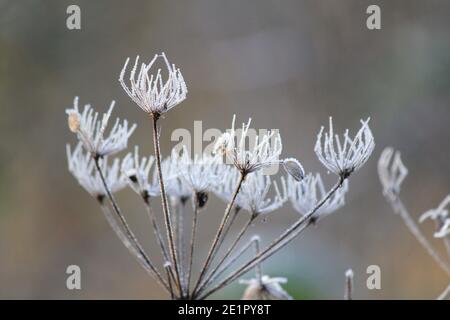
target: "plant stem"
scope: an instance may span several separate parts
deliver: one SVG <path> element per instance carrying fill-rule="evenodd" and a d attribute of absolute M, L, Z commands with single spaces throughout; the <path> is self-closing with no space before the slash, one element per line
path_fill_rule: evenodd
<path fill-rule="evenodd" d="M 170 291 L 170 296 L 173 301 L 174 299 L 174 293 L 172 286 L 171 273 L 171 269 L 170 264 L 166 264 L 164 267 L 166 271 L 168 279 L 168 283 Z"/>
<path fill-rule="evenodd" d="M 257 263 L 255 267 L 256 279 L 258 279 L 260 286 L 262 286 L 263 285 L 262 280 L 262 270 L 261 263 Z M 260 252 L 260 243 L 259 239 L 255 239 L 257 240 L 254 242 L 255 251 L 255 255 L 258 255 Z"/>
<path fill-rule="evenodd" d="M 207 283 L 202 286 L 197 292 L 196 296 L 198 296 L 204 292 L 209 284 L 212 283 L 224 273 L 233 263 L 237 260 L 250 248 L 253 243 L 254 242 L 259 240 L 256 239 L 251 239 L 248 243 L 243 246 L 236 254 L 223 264 L 219 270 L 209 279 Z"/>
<path fill-rule="evenodd" d="M 155 274 L 154 270 L 150 269 L 144 257 L 139 252 L 137 248 L 133 245 L 124 233 L 120 227 L 107 206 L 103 202 L 99 201 L 103 214 L 113 230 L 124 245 L 136 258 L 141 265 L 147 272 L 151 274 L 151 276 L 156 278 L 157 283 L 167 290 L 167 289 L 160 280 Z M 163 277 L 160 275 L 161 279 Z"/>
<path fill-rule="evenodd" d="M 435 260 L 442 269 L 450 276 L 450 267 L 440 255 L 433 247 L 422 232 L 416 223 L 415 223 L 410 214 L 399 197 L 398 197 L 393 201 L 389 201 L 394 211 L 400 214 L 406 225 L 419 242 L 426 250 Z"/>
<path fill-rule="evenodd" d="M 173 265 L 175 270 L 177 286 L 181 287 L 180 275 L 176 251 L 172 226 L 170 214 L 167 197 L 164 184 L 161 165 L 161 156 L 159 138 L 157 123 L 159 118 L 159 114 L 151 114 L 153 127 L 152 126 L 155 155 L 160 188 L 165 225 L 168 239 L 170 253 Z"/>
<path fill-rule="evenodd" d="M 225 254 L 216 266 L 209 274 L 205 281 L 201 284 L 198 290 L 199 291 L 200 291 L 206 286 L 210 283 L 210 280 L 228 257 L 232 252 L 245 233 L 248 229 L 256 217 L 255 215 L 251 215 L 249 219 L 245 225 L 243 227 L 235 239 L 231 246 L 230 246 Z M 236 216 L 235 214 L 234 217 Z"/>
<path fill-rule="evenodd" d="M 226 225 L 229 218 L 230 214 L 238 193 L 247 174 L 241 172 L 239 180 L 234 192 L 229 203 L 226 208 L 221 222 L 218 230 L 214 238 L 213 242 L 209 251 L 206 259 L 201 269 L 201 272 L 194 288 L 193 293 L 197 291 L 198 287 L 202 280 L 214 256 L 216 249 L 218 243 L 222 235 L 222 233 Z"/>
<path fill-rule="evenodd" d="M 127 222 L 120 209 L 106 182 L 105 178 L 100 166 L 98 157 L 94 157 L 94 162 L 110 202 L 116 214 L 119 218 L 121 224 L 125 231 L 125 234 L 129 241 L 134 244 L 139 254 L 148 266 L 154 275 L 161 283 L 165 289 L 169 291 L 169 287 L 157 269 L 153 264 L 145 252 L 135 236 L 129 227 Z"/>
<path fill-rule="evenodd" d="M 310 219 L 314 214 L 336 191 L 340 187 L 344 181 L 344 177 L 340 177 L 338 182 L 333 187 L 316 205 L 311 211 L 298 220 L 259 254 L 254 257 L 227 277 L 221 282 L 200 297 L 199 299 L 203 299 L 221 289 L 252 268 L 257 264 L 268 258 L 291 241 L 306 228 L 311 224 L 309 223 L 304 223 L 310 221 Z"/>
<path fill-rule="evenodd" d="M 190 283 L 192 268 L 194 252 L 195 239 L 196 235 L 198 212 L 198 204 L 195 193 L 194 195 L 193 204 L 194 208 L 191 233 L 190 246 L 190 250 L 188 258 L 189 258 L 187 276 L 187 292 L 189 296 Z"/>
<path fill-rule="evenodd" d="M 346 280 L 345 287 L 345 300 L 353 300 L 353 272 L 350 268 L 346 273 L 345 276 Z"/>
<path fill-rule="evenodd" d="M 170 261 L 170 259 L 166 248 L 163 240 L 162 235 L 153 212 L 152 212 L 150 203 L 147 201 L 145 201 L 145 204 L 148 216 L 151 221 L 154 234 L 159 245 L 163 256 L 165 261 Z"/>

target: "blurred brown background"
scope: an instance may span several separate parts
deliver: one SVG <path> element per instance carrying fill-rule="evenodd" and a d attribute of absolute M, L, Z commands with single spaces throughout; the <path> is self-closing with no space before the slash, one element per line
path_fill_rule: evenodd
<path fill-rule="evenodd" d="M 149 121 L 123 92 L 117 80 L 125 58 L 139 54 L 149 60 L 156 52 L 165 51 L 170 59 L 181 67 L 189 89 L 188 100 L 168 114 L 163 127 L 163 150 L 166 155 L 170 149 L 169 133 L 176 128 L 193 129 L 193 120 L 203 120 L 203 128 L 228 128 L 234 112 L 242 122 L 251 116 L 257 128 L 279 128 L 283 138 L 285 155 L 298 156 L 308 171 L 326 172 L 313 153 L 316 134 L 331 114 L 334 118 L 336 129 L 357 129 L 360 118 L 370 116 L 377 147 L 367 165 L 351 179 L 347 205 L 334 215 L 322 221 L 263 265 L 269 275 L 289 277 L 288 290 L 298 298 L 343 298 L 344 271 L 351 266 L 355 272 L 356 298 L 382 299 L 435 298 L 448 283 L 448 278 L 424 251 L 383 199 L 376 171 L 376 162 L 381 150 L 388 144 L 400 149 L 410 174 L 404 184 L 402 196 L 414 217 L 435 206 L 450 192 L 449 144 L 450 90 L 450 3 L 444 0 L 364 1 L 304 1 L 292 0 L 270 1 L 27 1 L 0 1 L 0 294 L 0 298 L 65 298 L 165 298 L 160 290 L 128 253 L 109 228 L 95 203 L 66 170 L 65 143 L 76 141 L 66 127 L 65 108 L 70 107 L 75 95 L 79 95 L 82 103 L 92 103 L 97 110 L 104 111 L 113 98 L 119 102 L 114 113 L 140 125 L 130 144 L 140 144 L 146 152 L 152 151 Z M 146 236 L 150 233 L 142 206 L 131 191 L 125 191 L 118 195 L 133 227 L 150 249 L 154 247 Z M 269 240 L 297 217 L 288 203 L 254 230 Z M 209 240 L 225 206 L 215 198 L 202 223 L 202 244 Z M 75 263 L 82 268 L 82 291 L 67 291 L 65 268 Z M 366 28 L 366 9 L 369 4 L 379 4 L 382 11 L 382 30 L 371 31 Z M 70 32 L 66 27 L 66 7 L 75 3 L 81 7 L 82 30 Z M 381 290 L 368 290 L 365 285 L 367 265 L 380 265 L 382 273 Z M 235 283 L 215 298 L 239 298 L 244 288 Z M 431 226 L 426 225 L 426 233 L 431 234 Z"/>

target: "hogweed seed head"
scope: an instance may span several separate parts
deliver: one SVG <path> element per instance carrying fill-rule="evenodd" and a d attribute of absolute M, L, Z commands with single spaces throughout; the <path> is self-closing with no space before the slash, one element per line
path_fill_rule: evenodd
<path fill-rule="evenodd" d="M 299 182 L 288 176 L 288 197 L 294 209 L 302 215 L 308 214 L 327 193 L 321 177 L 319 173 L 316 174 L 308 173 L 302 181 Z M 348 190 L 348 182 L 346 179 L 340 188 L 338 188 L 334 194 L 318 209 L 312 219 L 313 223 L 336 211 L 345 205 L 345 195 Z"/>
<path fill-rule="evenodd" d="M 116 102 L 113 100 L 108 111 L 100 117 L 99 113 L 94 111 L 90 105 L 85 105 L 83 112 L 81 114 L 78 105 L 78 97 L 74 98 L 74 106 L 70 109 L 65 109 L 68 116 L 68 124 L 71 131 L 77 134 L 78 139 L 82 142 L 84 148 L 94 157 L 104 157 L 121 151 L 127 148 L 129 138 L 136 128 L 135 124 L 129 128 L 127 120 L 123 120 L 122 124 L 118 118 L 107 136 L 104 135 L 113 109 Z"/>
<path fill-rule="evenodd" d="M 83 188 L 92 196 L 98 199 L 103 199 L 106 193 L 103 183 L 99 174 L 97 171 L 94 160 L 89 153 L 84 153 L 81 141 L 76 147 L 73 152 L 68 144 L 66 148 L 67 152 L 68 166 L 69 170 Z M 121 176 L 119 170 L 119 160 L 115 159 L 110 167 L 107 157 L 101 158 L 99 164 L 108 186 L 113 193 L 120 191 L 126 186 L 126 182 Z"/>
<path fill-rule="evenodd" d="M 155 159 L 153 156 L 139 158 L 139 147 L 135 146 L 134 153 L 128 153 L 122 161 L 121 168 L 122 173 L 126 178 L 130 187 L 138 194 L 142 196 L 146 201 L 150 197 L 157 196 L 159 193 L 159 185 L 154 179 L 152 184 L 149 180 L 150 171 L 154 163 Z"/>
<path fill-rule="evenodd" d="M 233 115 L 232 126 L 230 130 L 224 133 L 218 138 L 214 148 L 214 153 L 221 155 L 225 155 L 236 167 L 242 174 L 247 175 L 247 174 L 268 166 L 281 163 L 280 158 L 282 147 L 281 137 L 278 131 L 271 130 L 260 137 L 256 135 L 254 143 L 250 140 L 247 147 L 247 140 L 250 139 L 249 132 L 251 120 L 250 118 L 246 125 L 244 122 L 239 133 L 235 128 L 236 115 Z"/>
<path fill-rule="evenodd" d="M 439 230 L 434 233 L 434 238 L 443 238 L 450 235 L 450 219 L 448 207 L 450 203 L 450 193 L 443 200 L 438 207 L 427 211 L 420 216 L 419 221 L 421 223 L 428 219 L 432 220 L 436 222 Z"/>
<path fill-rule="evenodd" d="M 392 147 L 386 147 L 383 151 L 379 159 L 378 164 L 378 170 L 379 178 L 383 188 L 383 194 L 389 198 L 389 199 L 394 200 L 399 194 L 401 190 L 401 185 L 408 173 L 408 169 L 404 165 L 401 159 L 401 155 L 399 151 L 395 151 Z"/>
<path fill-rule="evenodd" d="M 152 60 L 148 64 L 142 63 L 136 78 L 139 60 L 139 56 L 136 57 L 134 65 L 131 70 L 128 85 L 124 80 L 130 58 L 127 58 L 119 77 L 120 84 L 128 95 L 144 112 L 158 116 L 165 113 L 185 100 L 188 90 L 181 72 L 174 64 L 170 64 L 165 54 L 161 53 L 160 55 L 156 54 Z M 163 80 L 161 69 L 157 69 L 156 74 L 149 74 L 160 56 L 165 63 L 167 74 L 167 79 Z"/>
<path fill-rule="evenodd" d="M 342 137 L 343 141 L 342 143 L 338 134 L 335 135 L 333 129 L 332 116 L 329 119 L 329 131 L 324 133 L 324 127 L 322 127 L 318 135 L 315 147 L 315 151 L 319 160 L 328 170 L 345 179 L 355 171 L 359 170 L 366 162 L 370 156 L 375 146 L 374 138 L 368 124 L 370 117 L 365 121 L 361 121 L 362 126 L 353 139 L 349 138 L 349 132 L 347 129 Z"/>
<path fill-rule="evenodd" d="M 249 212 L 255 217 L 261 214 L 266 214 L 282 207 L 287 200 L 287 196 L 286 185 L 284 179 L 281 180 L 282 190 L 281 192 L 277 183 L 271 179 L 269 175 L 265 175 L 260 171 L 258 171 L 253 174 L 248 176 L 242 184 L 241 189 L 236 198 L 236 205 L 241 208 Z M 237 184 L 240 178 L 239 172 L 234 167 L 227 167 L 224 171 L 222 175 L 221 183 L 214 188 L 214 193 L 226 203 L 229 203 L 235 190 Z M 269 195 L 272 185 L 276 195 L 271 199 Z"/>
<path fill-rule="evenodd" d="M 255 278 L 247 280 L 243 279 L 238 281 L 241 284 L 247 285 L 247 287 L 242 298 L 244 300 L 292 300 L 293 298 L 282 288 L 281 284 L 287 283 L 287 279 L 282 277 L 276 277 L 272 278 L 264 274 L 260 279 Z"/>

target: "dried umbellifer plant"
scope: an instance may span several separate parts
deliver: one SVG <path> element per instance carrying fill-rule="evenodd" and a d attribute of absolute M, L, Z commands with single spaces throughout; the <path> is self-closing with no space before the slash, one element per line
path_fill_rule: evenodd
<path fill-rule="evenodd" d="M 88 104 L 80 111 L 76 97 L 73 108 L 67 110 L 69 129 L 76 134 L 79 141 L 74 149 L 67 147 L 69 169 L 78 181 L 98 202 L 108 222 L 121 240 L 143 267 L 173 299 L 205 299 L 255 268 L 256 278 L 242 281 L 247 286 L 244 299 L 291 299 L 281 286 L 287 279 L 262 275 L 261 263 L 290 242 L 309 226 L 343 206 L 349 177 L 366 163 L 374 148 L 374 139 L 367 120 L 361 122 L 361 127 L 354 137 L 350 137 L 348 130 L 341 136 L 334 133 L 331 117 L 328 132 L 322 127 L 318 135 L 315 151 L 319 159 L 328 170 L 337 176 L 337 182 L 327 191 L 319 174 L 305 173 L 299 161 L 293 158 L 281 159 L 282 146 L 281 137 L 277 131 L 270 131 L 257 138 L 253 144 L 248 145 L 250 120 L 239 129 L 235 127 L 236 117 L 233 117 L 232 126 L 217 139 L 213 153 L 190 156 L 186 149 L 174 150 L 169 157 L 163 159 L 160 148 L 160 123 L 170 110 L 185 100 L 187 88 L 181 71 L 168 61 L 164 53 L 156 56 L 149 62 L 138 65 L 139 56 L 128 74 L 128 58 L 118 80 L 127 94 L 147 115 L 151 123 L 153 138 L 154 155 L 140 158 L 138 146 L 121 160 L 111 158 L 127 148 L 129 138 L 136 127 L 118 119 L 106 133 L 114 102 L 106 114 L 98 114 Z M 113 194 L 127 186 L 137 193 L 145 205 L 164 264 L 158 267 L 146 252 L 130 227 Z M 278 209 L 289 200 L 300 215 L 299 219 L 262 249 L 258 236 L 249 237 L 249 230 L 260 218 Z M 212 193 L 228 203 L 224 213 L 204 259 L 198 254 L 197 231 L 198 221 Z M 263 169 L 275 165 L 281 165 L 289 175 L 277 183 L 271 176 L 263 174 Z M 246 221 L 234 237 L 230 231 L 240 215 L 246 215 Z M 164 77 L 159 69 L 154 74 L 155 63 L 162 57 L 168 75 Z M 151 205 L 157 196 L 161 198 L 162 212 L 154 212 Z M 238 264 L 253 246 L 257 249 L 255 254 Z M 192 266 L 195 258 L 202 266 L 195 271 Z M 164 224 L 159 226 L 157 216 L 162 215 Z M 188 213 L 188 202 L 192 203 L 192 214 Z M 186 228 L 187 222 L 191 222 L 191 228 Z"/>
<path fill-rule="evenodd" d="M 400 152 L 390 147 L 386 147 L 383 151 L 378 162 L 378 169 L 379 177 L 383 190 L 383 194 L 395 213 L 400 215 L 408 228 L 418 241 L 445 272 L 450 277 L 450 265 L 449 260 L 443 257 L 422 231 L 405 206 L 400 197 L 401 186 L 408 173 L 408 171 L 402 161 Z M 437 208 L 429 210 L 420 216 L 419 221 L 421 223 L 427 220 L 434 220 L 436 227 L 436 231 L 433 236 L 438 239 L 442 240 L 447 252 L 450 258 L 450 218 L 447 207 L 450 203 L 450 195 L 447 195 Z M 438 297 L 439 300 L 444 299 L 450 295 L 450 283 Z"/>

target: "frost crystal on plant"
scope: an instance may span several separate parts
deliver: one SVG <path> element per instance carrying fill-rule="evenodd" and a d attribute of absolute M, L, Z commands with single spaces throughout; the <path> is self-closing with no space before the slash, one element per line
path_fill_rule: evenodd
<path fill-rule="evenodd" d="M 395 199 L 399 195 L 402 183 L 408 173 L 407 169 L 404 165 L 401 159 L 401 155 L 399 151 L 396 151 L 392 148 L 389 147 L 384 149 L 382 153 L 378 162 L 378 170 L 379 178 L 383 188 L 383 194 L 391 199 Z"/>
<path fill-rule="evenodd" d="M 450 234 L 450 220 L 449 211 L 447 208 L 450 203 L 450 195 L 447 195 L 437 208 L 429 210 L 421 215 L 419 222 L 423 222 L 428 219 L 430 219 L 436 222 L 439 230 L 434 233 L 434 237 L 439 238 L 443 238 Z"/>
<path fill-rule="evenodd" d="M 153 184 L 149 182 L 149 177 L 150 171 L 154 163 L 155 159 L 153 156 L 139 158 L 139 147 L 136 145 L 134 153 L 128 153 L 125 157 L 122 162 L 121 168 L 122 172 L 125 176 L 131 188 L 145 199 L 148 199 L 149 196 L 155 196 L 159 194 L 159 185 L 157 180 L 153 180 Z"/>
<path fill-rule="evenodd" d="M 106 192 L 100 176 L 96 169 L 94 160 L 89 153 L 83 153 L 82 143 L 80 141 L 72 153 L 69 145 L 66 146 L 67 152 L 68 166 L 69 170 L 83 188 L 94 197 L 100 200 L 104 198 Z M 126 186 L 126 182 L 121 177 L 119 169 L 119 160 L 115 159 L 110 167 L 106 156 L 100 160 L 100 165 L 101 169 L 104 174 L 107 185 L 113 193 L 118 192 Z"/>
<path fill-rule="evenodd" d="M 184 179 L 193 192 L 206 192 L 211 190 L 215 186 L 220 183 L 220 170 L 223 165 L 219 158 L 205 154 L 201 155 L 195 154 L 194 158 L 192 159 L 184 147 L 181 155 L 180 155 L 178 160 L 179 164 L 179 173 L 181 178 Z M 175 153 L 171 156 L 174 157 Z"/>
<path fill-rule="evenodd" d="M 74 106 L 70 109 L 66 109 L 66 113 L 68 116 L 68 123 L 70 130 L 76 133 L 79 139 L 83 144 L 84 148 L 95 157 L 101 157 L 113 154 L 121 151 L 127 148 L 128 140 L 129 138 L 136 128 L 135 124 L 128 128 L 128 123 L 125 119 L 121 124 L 119 119 L 117 119 L 108 136 L 105 137 L 105 131 L 115 103 L 113 100 L 107 113 L 103 114 L 101 120 L 98 112 L 94 112 L 90 105 L 85 105 L 83 112 L 80 113 L 78 105 L 78 97 L 75 97 L 74 102 Z"/>
<path fill-rule="evenodd" d="M 317 204 L 320 200 L 326 196 L 327 192 L 325 188 L 321 177 L 319 173 L 315 174 L 309 173 L 303 180 L 299 182 L 288 176 L 288 197 L 294 209 L 302 215 L 308 214 Z M 317 210 L 315 216 L 315 221 L 324 217 L 325 216 L 330 214 L 339 209 L 345 205 L 345 195 L 349 189 L 347 179 L 340 188 Z"/>
<path fill-rule="evenodd" d="M 281 180 L 282 192 L 280 190 L 277 183 L 271 179 L 270 175 L 264 175 L 260 170 L 250 175 L 249 175 L 243 183 L 240 193 L 237 195 L 236 202 L 237 206 L 248 211 L 255 216 L 268 213 L 278 209 L 287 201 L 286 185 L 284 179 Z M 239 179 L 239 174 L 234 170 L 228 170 L 224 175 L 223 183 L 216 190 L 216 194 L 224 200 L 224 201 L 229 202 L 233 193 L 233 189 Z M 275 192 L 274 198 L 269 197 L 272 185 Z"/>
<path fill-rule="evenodd" d="M 287 279 L 283 277 L 274 277 L 272 278 L 266 275 L 262 275 L 261 279 L 253 278 L 248 280 L 242 279 L 238 282 L 247 286 L 242 299 L 245 300 L 292 300 L 293 298 L 282 288 L 281 284 L 287 283 Z"/>
<path fill-rule="evenodd" d="M 166 191 L 173 199 L 179 201 L 190 198 L 192 195 L 192 190 L 185 180 L 180 177 L 181 164 L 179 160 L 180 156 L 174 153 L 176 152 L 172 152 L 172 155 L 166 158 L 162 163 L 162 171 L 164 178 L 165 176 Z M 156 173 L 154 176 L 156 184 L 158 182 Z"/>
<path fill-rule="evenodd" d="M 329 119 L 329 132 L 325 132 L 323 142 L 322 137 L 324 131 L 324 127 L 322 127 L 317 137 L 317 141 L 315 147 L 315 151 L 319 159 L 328 170 L 345 179 L 352 173 L 362 167 L 371 155 L 375 145 L 373 136 L 368 124 L 370 117 L 365 121 L 361 121 L 362 126 L 355 136 L 353 140 L 349 137 L 349 133 L 348 128 L 344 133 L 342 143 L 339 135 L 333 133 L 333 129 L 332 116 Z"/>
<path fill-rule="evenodd" d="M 130 84 L 128 86 L 124 79 L 127 68 L 130 58 L 127 59 L 120 74 L 119 81 L 125 91 L 128 95 L 141 109 L 147 113 L 156 114 L 162 114 L 168 111 L 183 101 L 186 97 L 188 91 L 184 79 L 180 70 L 174 64 L 170 64 L 165 54 L 163 52 L 160 56 L 156 54 L 148 64 L 142 63 L 136 79 L 136 73 L 139 61 L 139 56 L 136 57 L 134 66 L 131 70 L 129 80 Z M 168 77 L 164 82 L 161 69 L 156 70 L 156 75 L 153 74 L 149 75 L 150 72 L 158 58 L 162 57 L 166 66 Z"/>
<path fill-rule="evenodd" d="M 281 135 L 276 131 L 270 131 L 262 136 L 263 137 L 256 136 L 253 144 L 252 141 L 248 141 L 251 146 L 247 146 L 247 140 L 250 139 L 249 134 L 251 120 L 250 118 L 246 125 L 244 122 L 239 133 L 235 128 L 236 115 L 233 116 L 231 129 L 227 132 L 223 133 L 217 140 L 214 150 L 217 154 L 224 154 L 236 167 L 241 172 L 247 174 L 264 167 L 281 163 L 279 159 L 282 149 Z"/>

